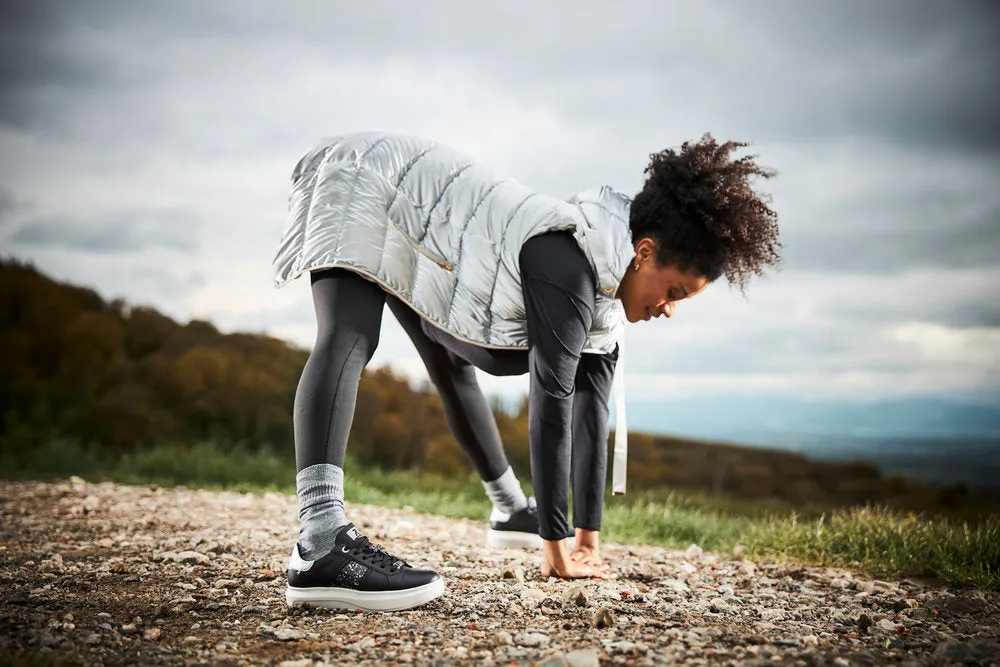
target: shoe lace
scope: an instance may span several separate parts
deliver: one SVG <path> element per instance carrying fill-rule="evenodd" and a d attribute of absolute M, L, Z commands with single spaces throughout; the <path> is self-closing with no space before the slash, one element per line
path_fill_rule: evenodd
<path fill-rule="evenodd" d="M 405 561 L 394 556 L 387 552 L 382 545 L 373 545 L 366 536 L 361 536 L 350 550 L 351 553 L 365 562 L 380 568 L 386 568 L 394 572 L 403 567 L 409 567 Z"/>

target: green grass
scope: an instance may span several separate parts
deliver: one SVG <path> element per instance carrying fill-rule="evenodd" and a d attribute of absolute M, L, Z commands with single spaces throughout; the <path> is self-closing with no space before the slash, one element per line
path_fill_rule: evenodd
<path fill-rule="evenodd" d="M 606 500 L 602 539 L 612 542 L 685 548 L 695 542 L 707 550 L 729 553 L 736 544 L 746 545 L 748 555 L 847 567 L 886 577 L 919 576 L 936 578 L 952 584 L 1000 590 L 1000 516 L 988 515 L 971 522 L 950 518 L 917 516 L 875 507 L 838 510 L 822 515 L 801 515 L 775 506 L 651 491 Z M 209 443 L 186 448 L 163 446 L 109 460 L 67 441 L 54 441 L 27 460 L 14 461 L 2 455 L 0 465 L 9 479 L 56 479 L 75 474 L 92 481 L 109 480 L 122 483 L 260 492 L 269 490 L 294 495 L 295 468 L 289 458 L 237 448 L 226 450 Z M 419 511 L 456 518 L 484 520 L 491 508 L 475 475 L 456 478 L 415 471 L 382 472 L 347 463 L 347 501 L 391 507 L 411 507 Z"/>

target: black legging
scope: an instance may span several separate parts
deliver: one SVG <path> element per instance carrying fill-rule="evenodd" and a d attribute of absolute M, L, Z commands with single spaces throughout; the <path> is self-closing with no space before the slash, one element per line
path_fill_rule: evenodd
<path fill-rule="evenodd" d="M 377 285 L 346 269 L 329 269 L 310 274 L 318 324 L 317 341 L 303 371 L 295 398 L 294 419 L 297 471 L 318 463 L 328 463 L 342 467 L 356 403 L 357 391 L 362 371 L 370 360 L 378 344 L 383 305 L 387 303 L 420 354 L 431 380 L 441 396 L 447 420 L 457 440 L 472 460 L 483 481 L 496 480 L 508 469 L 508 464 L 492 410 L 480 388 L 472 365 L 426 335 L 421 325 L 422 319 L 415 311 Z M 492 370 L 499 375 L 522 374 L 527 371 L 527 353 L 515 351 L 501 351 Z"/>
<path fill-rule="evenodd" d="M 451 430 L 484 481 L 496 480 L 509 467 L 493 414 L 477 382 L 474 367 L 494 375 L 531 374 L 529 401 L 529 431 L 533 479 L 539 510 L 540 536 L 556 540 L 571 534 L 567 514 L 569 473 L 572 468 L 574 526 L 600 530 L 607 459 L 608 399 L 617 355 L 580 354 L 592 322 L 595 298 L 593 270 L 569 233 L 549 233 L 527 240 L 520 255 L 530 351 L 496 350 L 460 341 L 420 317 L 415 311 L 374 283 L 347 269 L 322 270 L 310 274 L 318 327 L 316 343 L 303 371 L 295 397 L 294 418 L 297 470 L 324 462 L 342 467 L 361 374 L 377 347 L 383 307 L 386 302 L 417 349 L 440 395 Z"/>

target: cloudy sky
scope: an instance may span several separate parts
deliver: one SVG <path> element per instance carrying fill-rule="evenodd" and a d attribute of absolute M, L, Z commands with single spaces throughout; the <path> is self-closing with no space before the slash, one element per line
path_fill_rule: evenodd
<path fill-rule="evenodd" d="M 54 278 L 93 286 L 105 295 L 154 306 L 177 319 L 208 318 L 224 330 L 266 331 L 308 348 L 315 332 L 309 289 L 303 280 L 279 291 L 271 287 L 271 261 L 285 221 L 288 177 L 299 156 L 321 137 L 352 130 L 383 129 L 438 139 L 539 190 L 562 197 L 597 183 L 638 191 L 649 153 L 712 132 L 717 138 L 742 140 L 781 175 L 765 185 L 781 218 L 786 261 L 782 270 L 750 286 L 746 299 L 722 282 L 681 307 L 675 318 L 630 326 L 625 360 L 630 411 L 640 429 L 706 434 L 834 428 L 843 405 L 909 405 L 925 416 L 928 405 L 979 404 L 1000 414 L 1000 86 L 1000 9 L 990 2 L 820 1 L 559 2 L 266 2 L 262 1 L 54 2 L 7 0 L 0 13 L 0 244 L 3 255 L 29 259 Z M 376 361 L 421 377 L 417 355 L 388 312 Z M 515 395 L 526 390 L 526 379 L 484 380 L 489 391 Z M 938 429 L 964 428 L 944 410 Z"/>

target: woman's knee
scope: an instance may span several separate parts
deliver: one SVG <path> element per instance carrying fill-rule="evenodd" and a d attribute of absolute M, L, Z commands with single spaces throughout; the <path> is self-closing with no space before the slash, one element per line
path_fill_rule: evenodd
<path fill-rule="evenodd" d="M 432 354 L 425 356 L 425 366 L 432 384 L 441 392 L 477 385 L 477 381 L 474 368 L 468 364 L 458 362 L 445 349 L 440 348 Z"/>
<path fill-rule="evenodd" d="M 340 328 L 333 326 L 318 330 L 316 340 L 310 357 L 320 358 L 327 367 L 339 367 L 352 362 L 359 363 L 362 368 L 371 360 L 379 342 L 379 328 L 365 330 Z"/>

